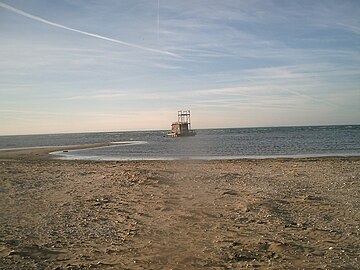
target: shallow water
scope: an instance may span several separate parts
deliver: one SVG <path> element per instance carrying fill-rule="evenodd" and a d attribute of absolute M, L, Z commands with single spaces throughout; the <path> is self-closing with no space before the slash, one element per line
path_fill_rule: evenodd
<path fill-rule="evenodd" d="M 73 150 L 66 153 L 61 152 L 64 159 L 124 160 L 189 159 L 217 159 L 250 158 L 287 157 L 345 156 L 360 156 L 360 125 L 350 126 L 326 126 L 251 128 L 221 129 L 209 129 L 197 130 L 196 137 L 183 137 L 179 138 L 163 137 L 166 131 L 151 131 L 65 134 L 16 136 L 0 136 L 0 149 L 24 147 L 71 145 L 107 142 L 116 142 L 131 141 L 131 144 L 89 149 Z"/>

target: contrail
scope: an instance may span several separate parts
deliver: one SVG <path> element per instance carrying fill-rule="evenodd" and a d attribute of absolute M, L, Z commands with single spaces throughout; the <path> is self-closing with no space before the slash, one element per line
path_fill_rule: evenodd
<path fill-rule="evenodd" d="M 288 89 L 284 89 L 283 87 L 282 91 L 283 90 L 290 93 L 298 96 L 304 98 L 318 102 L 327 104 L 327 105 L 340 107 L 343 108 L 343 107 L 339 105 L 328 101 L 323 99 L 313 97 L 313 96 L 308 95 L 300 93 L 300 92 Z"/>
<path fill-rule="evenodd" d="M 157 21 L 157 41 L 159 44 L 159 32 L 160 18 L 159 12 L 160 6 L 160 0 L 158 0 L 158 6 Z"/>
<path fill-rule="evenodd" d="M 179 58 L 181 58 L 181 56 L 167 51 L 150 48 L 135 44 L 130 43 L 115 39 L 110 38 L 96 34 L 79 30 L 60 24 L 49 21 L 40 17 L 36 16 L 15 8 L 11 6 L 4 3 L 0 2 L 0 7 L 4 8 L 11 11 L 15 13 L 31 19 L 59 28 L 64 29 L 85 35 L 104 40 L 109 41 L 120 44 L 126 46 L 147 51 Z"/>

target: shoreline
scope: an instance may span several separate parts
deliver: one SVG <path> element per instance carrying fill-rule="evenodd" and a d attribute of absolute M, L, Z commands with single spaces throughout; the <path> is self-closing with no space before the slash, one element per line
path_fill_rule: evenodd
<path fill-rule="evenodd" d="M 4 149 L 0 149 L 0 160 L 5 159 L 16 159 L 45 160 L 51 160 L 55 156 L 50 153 L 55 152 L 87 149 L 109 147 L 120 144 L 127 144 L 130 142 L 109 142 L 107 143 L 81 144 L 79 145 L 57 146 L 50 146 L 28 147 L 24 147 Z"/>
<path fill-rule="evenodd" d="M 118 142 L 100 143 L 76 145 L 58 146 L 21 147 L 17 148 L 0 149 L 0 160 L 12 159 L 31 160 L 53 160 L 76 161 L 97 161 L 101 162 L 114 161 L 191 161 L 225 161 L 248 160 L 286 160 L 309 159 L 360 159 L 360 154 L 318 154 L 280 155 L 269 155 L 263 156 L 259 155 L 245 156 L 205 156 L 183 157 L 161 157 L 157 158 L 149 157 L 140 158 L 134 157 L 122 157 L 100 156 L 81 156 L 71 155 L 68 151 L 77 150 L 83 150 L 99 148 L 112 147 L 123 144 L 131 144 L 139 142 L 125 141 L 123 142 Z"/>

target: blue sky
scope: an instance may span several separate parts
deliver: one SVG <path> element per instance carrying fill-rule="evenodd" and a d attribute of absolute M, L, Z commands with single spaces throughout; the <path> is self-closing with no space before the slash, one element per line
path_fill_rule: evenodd
<path fill-rule="evenodd" d="M 96 0 L 0 0 L 0 134 L 17 134 L 160 129 L 169 129 L 172 121 L 176 120 L 177 110 L 191 109 L 194 128 L 349 124 L 360 124 L 360 1 L 232 1 L 202 0 L 196 1 L 146 0 L 140 1 Z"/>

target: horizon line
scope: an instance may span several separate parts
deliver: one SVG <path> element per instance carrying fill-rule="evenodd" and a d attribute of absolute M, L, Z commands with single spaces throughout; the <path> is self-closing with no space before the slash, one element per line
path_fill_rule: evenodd
<path fill-rule="evenodd" d="M 78 131 L 80 132 L 72 131 L 67 132 L 49 133 L 35 133 L 13 134 L 0 134 L 0 137 L 13 136 L 25 136 L 48 135 L 59 135 L 76 134 L 80 134 L 103 133 L 116 133 L 127 132 L 125 133 L 132 132 L 147 132 L 166 131 L 170 131 L 170 127 L 169 129 L 150 129 L 128 130 L 123 130 L 113 131 L 115 130 L 107 131 Z M 360 123 L 355 124 L 355 123 L 351 124 L 322 124 L 300 125 L 285 125 L 263 126 L 256 126 L 234 127 L 219 127 L 197 128 L 192 130 L 211 130 L 232 129 L 245 129 L 268 128 L 280 128 L 303 127 L 318 127 L 341 126 L 360 126 Z"/>

